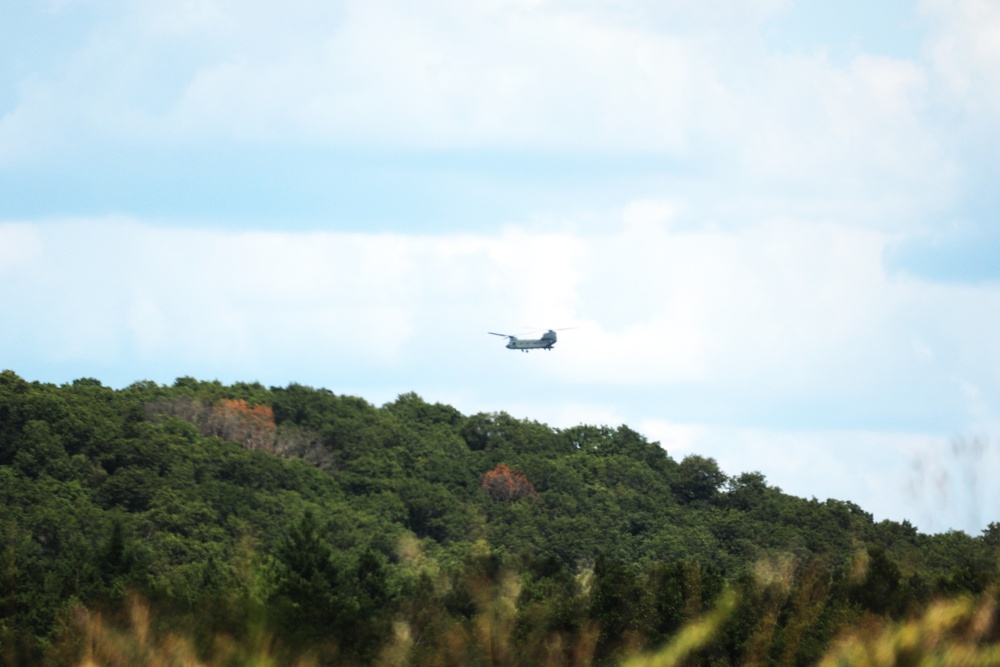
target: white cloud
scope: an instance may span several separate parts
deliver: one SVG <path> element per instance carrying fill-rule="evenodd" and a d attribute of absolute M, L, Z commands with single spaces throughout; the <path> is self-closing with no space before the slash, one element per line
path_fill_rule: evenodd
<path fill-rule="evenodd" d="M 696 453 L 708 454 L 700 445 L 707 437 L 708 427 L 700 424 L 677 423 L 657 418 L 647 418 L 638 423 L 634 428 L 652 441 L 657 441 L 675 459 L 679 461 L 688 455 Z M 753 470 L 753 468 L 742 468 L 740 472 Z"/>
<path fill-rule="evenodd" d="M 820 49 L 807 55 L 769 50 L 764 22 L 788 3 L 690 3 L 437 2 L 417 8 L 396 1 L 317 3 L 304 0 L 279 9 L 268 3 L 191 0 L 180 4 L 151 3 L 107 12 L 102 21 L 85 25 L 86 37 L 58 69 L 35 72 L 15 83 L 15 105 L 0 115 L 0 163 L 12 170 L 31 164 L 61 175 L 72 163 L 99 175 L 106 156 L 152 152 L 143 168 L 153 175 L 161 164 L 177 165 L 176 149 L 186 159 L 213 163 L 234 146 L 351 150 L 365 153 L 368 167 L 379 162 L 378 151 L 476 154 L 487 165 L 490 151 L 522 155 L 517 168 L 541 154 L 657 157 L 628 196 L 670 196 L 678 216 L 702 229 L 753 226 L 782 216 L 894 233 L 922 230 L 959 198 L 970 159 L 951 128 L 941 123 L 941 87 L 960 95 L 991 90 L 992 50 L 963 44 L 987 44 L 993 12 L 974 2 L 927 2 L 924 13 L 948 17 L 930 36 L 927 60 L 895 59 L 861 53 L 845 63 L 830 62 Z M 685 304 L 666 294 L 674 309 L 660 328 L 674 327 L 675 345 L 690 352 L 671 372 L 692 376 L 705 372 L 697 329 L 676 329 L 677 318 L 697 319 L 697 295 Z M 547 291 L 524 289 L 530 322 L 563 298 L 554 290 L 575 280 L 565 267 L 554 267 L 550 276 L 525 272 L 551 286 Z M 628 321 L 644 306 L 624 298 L 616 305 Z M 48 187 L 55 193 L 80 190 L 60 187 L 60 175 Z M 239 196 L 242 173 L 226 188 Z M 553 191 L 543 174 L 538 191 Z M 967 74 L 977 85 L 955 84 Z M 108 206 L 130 211 L 130 202 Z"/>
<path fill-rule="evenodd" d="M 0 226 L 0 274 L 17 269 L 23 270 L 31 265 L 39 256 L 43 248 L 42 244 L 35 227 L 29 224 L 21 224 L 11 223 Z"/>
<path fill-rule="evenodd" d="M 381 145 L 387 143 L 429 147 L 514 146 L 578 147 L 581 143 L 606 149 L 678 149 L 684 144 L 695 72 L 705 60 L 683 40 L 597 21 L 586 13 L 510 3 L 438 3 L 431 9 L 390 2 L 346 3 L 342 17 L 320 22 L 327 30 L 312 29 L 294 41 L 266 39 L 267 49 L 252 45 L 256 30 L 247 28 L 227 55 L 201 63 L 166 121 L 175 127 L 231 134 L 243 139 L 285 136 Z"/>
<path fill-rule="evenodd" d="M 765 386 L 790 391 L 813 382 L 818 375 L 836 386 L 856 378 L 858 364 L 877 363 L 891 341 L 881 339 L 899 302 L 881 267 L 882 250 L 889 236 L 848 227 L 780 220 L 733 232 L 672 232 L 665 225 L 628 226 L 591 239 L 584 280 L 576 293 L 576 308 L 584 325 L 572 352 L 568 352 L 565 372 L 577 381 L 669 384 L 678 383 L 755 383 L 770 374 Z"/>
<path fill-rule="evenodd" d="M 769 53 L 760 36 L 760 21 L 785 3 L 687 3 L 473 3 L 439 2 L 420 7 L 384 0 L 338 4 L 299 2 L 278 11 L 267 3 L 194 2 L 146 4 L 94 26 L 85 46 L 68 59 L 60 75 L 24 83 L 19 102 L 0 123 L 0 153 L 14 153 L 22 136 L 46 137 L 60 145 L 89 141 L 151 145 L 224 140 L 473 149 L 477 148 L 662 153 L 729 171 L 735 166 L 759 188 L 762 181 L 876 196 L 866 184 L 877 176 L 885 199 L 907 184 L 924 188 L 949 176 L 949 162 L 925 120 L 926 74 L 917 63 L 861 55 L 845 70 L 822 58 Z"/>
<path fill-rule="evenodd" d="M 929 42 L 930 57 L 935 71 L 953 102 L 974 116 L 986 115 L 995 118 L 1000 111 L 1000 6 L 988 0 L 922 0 L 921 5 L 922 12 L 934 21 L 935 31 Z"/>
<path fill-rule="evenodd" d="M 967 435 L 952 436 L 947 442 L 919 443 L 909 448 L 907 459 L 909 468 L 904 491 L 911 502 L 911 513 L 926 529 L 937 531 L 956 528 L 975 534 L 989 523 L 997 520 L 1000 512 L 1000 485 L 991 473 L 1000 463 L 1000 450 L 989 436 L 977 431 Z"/>

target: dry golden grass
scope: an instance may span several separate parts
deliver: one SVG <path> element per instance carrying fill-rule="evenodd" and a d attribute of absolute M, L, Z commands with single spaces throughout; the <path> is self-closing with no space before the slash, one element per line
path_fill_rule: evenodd
<path fill-rule="evenodd" d="M 890 622 L 871 617 L 841 635 L 818 662 L 816 667 L 995 667 L 1000 665 L 1000 643 L 996 642 L 997 626 L 997 598 L 993 592 L 978 598 L 964 597 L 932 603 L 919 616 L 905 622 Z M 660 650 L 631 658 L 623 663 L 624 667 L 673 667 L 686 664 L 688 659 L 709 643 L 733 607 L 733 598 L 725 597 L 717 608 L 681 630 L 675 638 Z"/>
<path fill-rule="evenodd" d="M 889 624 L 876 622 L 851 629 L 836 641 L 819 663 L 818 667 L 885 667 L 908 665 L 955 667 L 1000 666 L 1000 646 L 991 636 L 996 631 L 996 595 L 990 594 L 977 601 L 969 597 L 932 603 L 918 618 L 906 622 Z"/>
<path fill-rule="evenodd" d="M 894 667 L 898 666 L 983 667 L 1000 665 L 996 593 L 990 593 L 976 599 L 969 597 L 937 601 L 911 620 L 893 623 L 871 615 L 838 636 L 816 667 Z M 598 628 L 590 624 L 574 635 L 552 634 L 532 638 L 536 646 L 518 646 L 514 636 L 520 581 L 514 573 L 505 573 L 494 582 L 480 582 L 476 603 L 478 612 L 471 622 L 451 622 L 428 652 L 415 652 L 410 624 L 400 619 L 375 662 L 379 667 L 402 667 L 408 665 L 481 665 L 493 667 L 526 664 L 583 667 L 592 664 Z M 318 664 L 311 656 L 292 657 L 278 651 L 271 636 L 254 631 L 241 643 L 227 637 L 216 637 L 207 657 L 199 655 L 192 639 L 169 632 L 157 632 L 149 607 L 133 595 L 124 622 L 112 623 L 99 614 L 80 610 L 76 616 L 84 638 L 84 651 L 77 667 L 220 667 L 224 665 L 275 667 L 282 665 L 305 667 Z M 710 644 L 736 606 L 736 593 L 727 591 L 714 608 L 685 626 L 661 649 L 630 656 L 622 662 L 624 667 L 671 667 L 697 663 L 699 652 Z M 744 665 L 765 662 L 759 652 L 747 650 Z"/>
<path fill-rule="evenodd" d="M 106 621 L 102 614 L 78 610 L 77 620 L 84 633 L 84 651 L 78 667 L 213 667 L 223 665 L 239 665 L 249 667 L 278 667 L 284 665 L 299 667 L 311 667 L 316 662 L 302 657 L 292 662 L 277 657 L 271 636 L 261 634 L 251 636 L 247 642 L 239 643 L 226 636 L 217 637 L 210 659 L 204 660 L 199 657 L 193 641 L 189 638 L 172 633 L 159 633 L 154 630 L 149 606 L 133 594 L 129 601 L 127 612 L 127 621 L 123 626 Z"/>

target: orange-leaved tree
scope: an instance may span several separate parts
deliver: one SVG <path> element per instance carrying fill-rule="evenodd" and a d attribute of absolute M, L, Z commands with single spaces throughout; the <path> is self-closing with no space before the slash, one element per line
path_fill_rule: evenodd
<path fill-rule="evenodd" d="M 537 492 L 532 484 L 523 473 L 516 469 L 512 470 L 507 465 L 500 463 L 493 469 L 482 475 L 481 488 L 492 501 L 512 503 L 526 496 L 537 497 Z"/>
<path fill-rule="evenodd" d="M 238 442 L 248 449 L 258 449 L 273 453 L 275 449 L 275 437 L 276 427 L 273 410 L 270 406 L 260 404 L 252 406 L 242 399 L 221 399 L 214 407 L 210 418 L 211 432 L 224 439 Z"/>

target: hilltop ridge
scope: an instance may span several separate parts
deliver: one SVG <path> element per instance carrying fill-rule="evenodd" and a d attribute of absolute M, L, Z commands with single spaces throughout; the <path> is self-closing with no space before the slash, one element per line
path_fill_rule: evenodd
<path fill-rule="evenodd" d="M 118 608 L 131 590 L 158 604 L 180 626 L 206 605 L 216 611 L 197 633 L 246 633 L 246 616 L 256 612 L 287 647 L 337 645 L 338 660 L 368 664 L 388 641 L 399 618 L 422 631 L 429 652 L 453 624 L 471 623 L 483 609 L 477 586 L 498 586 L 506 571 L 520 577 L 512 635 L 527 646 L 545 636 L 576 637 L 596 622 L 595 660 L 612 660 L 627 645 L 655 645 L 732 584 L 750 591 L 761 563 L 769 563 L 791 577 L 820 577 L 821 605 L 799 640 L 804 655 L 817 655 L 839 626 L 866 613 L 899 618 L 941 593 L 980 593 L 996 580 L 1000 526 L 993 524 L 980 536 L 921 533 L 908 522 L 877 521 L 853 502 L 796 498 L 770 485 L 758 471 L 725 476 L 713 459 L 692 454 L 679 461 L 632 428 L 583 425 L 561 430 L 499 412 L 468 415 L 408 392 L 380 407 L 354 397 L 294 384 L 281 388 L 179 379 L 170 387 L 142 381 L 117 391 L 88 378 L 59 386 L 26 381 L 11 371 L 0 373 L 0 495 L 5 506 L 0 638 L 4 660 L 35 662 L 53 651 L 72 608 Z M 734 664 L 755 626 L 750 616 L 716 648 Z M 420 605 L 435 618 L 420 620 Z"/>

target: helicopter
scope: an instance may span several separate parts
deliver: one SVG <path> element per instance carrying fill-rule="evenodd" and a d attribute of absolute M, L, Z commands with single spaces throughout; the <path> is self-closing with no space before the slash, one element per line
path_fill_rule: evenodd
<path fill-rule="evenodd" d="M 516 336 L 493 332 L 488 332 L 489 334 L 508 338 L 507 349 L 520 350 L 524 352 L 528 352 L 532 349 L 540 349 L 551 350 L 553 346 L 557 341 L 557 335 L 555 330 L 550 329 L 543 334 L 539 339 L 520 339 Z"/>

